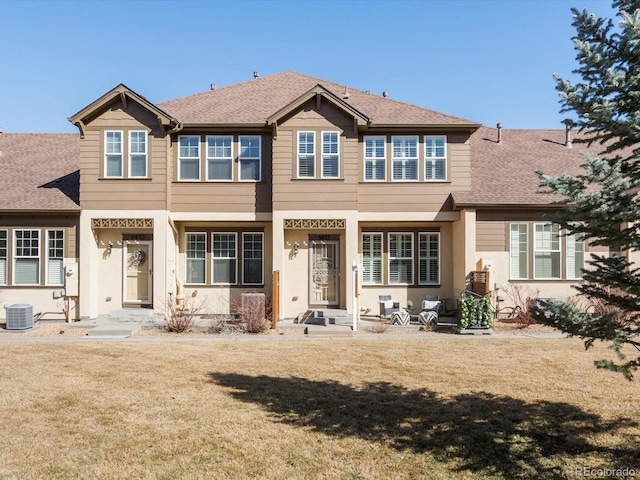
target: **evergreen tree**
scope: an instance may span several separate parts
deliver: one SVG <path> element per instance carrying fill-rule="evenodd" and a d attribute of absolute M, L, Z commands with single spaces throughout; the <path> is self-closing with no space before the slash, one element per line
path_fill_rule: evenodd
<path fill-rule="evenodd" d="M 555 326 L 565 332 L 583 339 L 587 349 L 597 340 L 610 342 L 617 355 L 617 361 L 598 360 L 596 366 L 620 372 L 629 380 L 640 365 L 640 356 L 632 358 L 622 352 L 630 348 L 640 351 L 640 269 L 627 259 L 627 253 L 640 248 L 640 0 L 616 0 L 612 4 L 620 20 L 617 26 L 609 19 L 573 9 L 574 42 L 579 66 L 574 72 L 581 77 L 581 81 L 574 83 L 555 76 L 563 112 L 571 112 L 574 118 L 572 122 L 583 134 L 581 139 L 595 156 L 585 154 L 580 175 L 552 177 L 538 171 L 542 192 L 560 194 L 564 213 L 548 218 L 563 227 L 567 233 L 582 236 L 590 245 L 606 247 L 619 255 L 591 255 L 582 285 L 576 286 L 582 301 L 565 303 L 539 302 L 535 315 L 538 322 Z M 584 300 L 590 307 L 585 310 Z"/>

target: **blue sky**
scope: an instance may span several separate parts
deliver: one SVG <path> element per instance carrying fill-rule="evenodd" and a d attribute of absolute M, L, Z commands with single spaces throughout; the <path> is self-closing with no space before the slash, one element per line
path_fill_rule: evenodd
<path fill-rule="evenodd" d="M 391 98 L 492 126 L 501 121 L 505 128 L 563 128 L 553 73 L 569 78 L 575 66 L 570 7 L 585 8 L 599 15 L 613 17 L 609 0 L 189 0 L 182 1 L 152 0 L 0 0 L 0 126 L 6 132 L 76 132 L 66 119 L 121 82 L 155 103 L 206 91 L 212 83 L 222 87 L 250 79 L 256 70 L 261 76 L 291 70 L 380 94 L 386 90 Z"/>

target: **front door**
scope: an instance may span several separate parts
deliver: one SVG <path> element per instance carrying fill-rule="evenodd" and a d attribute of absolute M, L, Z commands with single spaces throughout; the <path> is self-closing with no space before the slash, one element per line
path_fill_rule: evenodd
<path fill-rule="evenodd" d="M 124 241 L 124 263 L 123 267 L 124 275 L 124 291 L 123 293 L 124 303 L 147 305 L 152 305 L 152 243 L 149 241 Z"/>
<path fill-rule="evenodd" d="M 310 269 L 310 296 L 309 303 L 312 305 L 339 305 L 339 241 L 324 241 L 316 240 L 311 242 Z"/>

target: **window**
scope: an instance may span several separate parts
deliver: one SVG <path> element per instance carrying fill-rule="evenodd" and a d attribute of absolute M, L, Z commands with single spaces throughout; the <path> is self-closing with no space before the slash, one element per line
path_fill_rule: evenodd
<path fill-rule="evenodd" d="M 389 233 L 389 284 L 413 284 L 413 234 L 409 233 Z"/>
<path fill-rule="evenodd" d="M 112 177 L 121 178 L 123 175 L 123 156 L 122 135 L 122 131 L 105 131 L 105 158 L 104 173 L 105 177 Z"/>
<path fill-rule="evenodd" d="M 367 284 L 371 285 L 376 284 L 382 284 L 382 233 L 362 233 L 362 240 L 363 274 L 362 280 L 363 284 Z"/>
<path fill-rule="evenodd" d="M 240 181 L 261 181 L 261 138 L 258 136 L 240 136 L 239 139 L 240 146 L 239 161 L 239 166 L 240 170 L 239 177 Z"/>
<path fill-rule="evenodd" d="M 510 229 L 510 279 L 524 279 L 528 278 L 528 231 L 527 224 L 511 224 Z"/>
<path fill-rule="evenodd" d="M 315 178 L 315 132 L 308 132 L 302 131 L 298 133 L 297 168 L 298 174 L 298 178 Z"/>
<path fill-rule="evenodd" d="M 557 279 L 561 278 L 561 257 L 559 227 L 557 224 L 534 224 L 534 278 L 539 279 Z"/>
<path fill-rule="evenodd" d="M 40 230 L 14 230 L 15 241 L 14 270 L 13 283 L 17 285 L 38 285 L 40 280 L 40 262 L 39 252 L 40 242 Z"/>
<path fill-rule="evenodd" d="M 226 181 L 231 181 L 233 169 L 232 166 L 232 136 L 207 136 L 207 180 Z"/>
<path fill-rule="evenodd" d="M 394 181 L 406 181 L 418 179 L 418 158 L 417 137 L 413 136 L 397 136 L 392 138 L 392 177 Z"/>
<path fill-rule="evenodd" d="M 439 269 L 440 259 L 439 255 L 440 233 L 419 233 L 419 284 L 424 285 L 440 284 Z"/>
<path fill-rule="evenodd" d="M 583 275 L 582 270 L 584 267 L 584 241 L 581 235 L 570 234 L 565 237 L 566 241 L 566 277 L 572 279 L 581 279 Z"/>
<path fill-rule="evenodd" d="M 7 285 L 7 253 L 8 247 L 7 243 L 8 239 L 7 234 L 7 230 L 0 230 L 0 285 Z"/>
<path fill-rule="evenodd" d="M 322 132 L 322 158 L 321 160 L 322 164 L 321 168 L 322 174 L 322 178 L 338 178 L 340 173 L 339 170 L 339 132 Z"/>
<path fill-rule="evenodd" d="M 364 176 L 365 181 L 384 181 L 386 178 L 386 141 L 385 137 L 364 137 Z"/>
<path fill-rule="evenodd" d="M 424 136 L 425 146 L 425 180 L 429 181 L 438 180 L 446 180 L 446 136 Z"/>
<path fill-rule="evenodd" d="M 206 280 L 205 276 L 206 268 L 206 234 L 202 233 L 186 233 L 186 284 L 205 284 Z"/>
<path fill-rule="evenodd" d="M 181 136 L 179 137 L 178 180 L 200 180 L 200 136 Z"/>
<path fill-rule="evenodd" d="M 47 230 L 47 237 L 48 241 L 47 250 L 47 282 L 46 280 L 47 285 L 64 285 L 64 270 L 63 266 L 64 260 L 64 230 Z"/>
<path fill-rule="evenodd" d="M 255 233 L 243 233 L 243 283 L 247 285 L 260 285 L 264 283 L 263 252 L 264 248 L 263 233 L 257 232 Z"/>
<path fill-rule="evenodd" d="M 212 257 L 213 257 L 212 280 L 212 284 L 236 284 L 237 268 L 237 238 L 235 233 L 214 233 L 212 236 L 213 240 Z"/>
<path fill-rule="evenodd" d="M 147 132 L 143 131 L 129 131 L 129 177 L 147 177 Z"/>

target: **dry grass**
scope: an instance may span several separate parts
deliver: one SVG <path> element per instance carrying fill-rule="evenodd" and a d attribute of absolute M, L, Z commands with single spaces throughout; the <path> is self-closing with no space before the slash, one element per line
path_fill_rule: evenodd
<path fill-rule="evenodd" d="M 165 479 L 244 478 L 283 479 L 323 479 L 574 478 L 576 467 L 636 467 L 640 466 L 640 385 L 594 368 L 592 362 L 608 351 L 585 352 L 580 341 L 567 339 L 450 338 L 416 335 L 411 338 L 365 338 L 336 340 L 270 337 L 208 341 L 92 341 L 0 342 L 0 479 L 135 478 Z"/>

